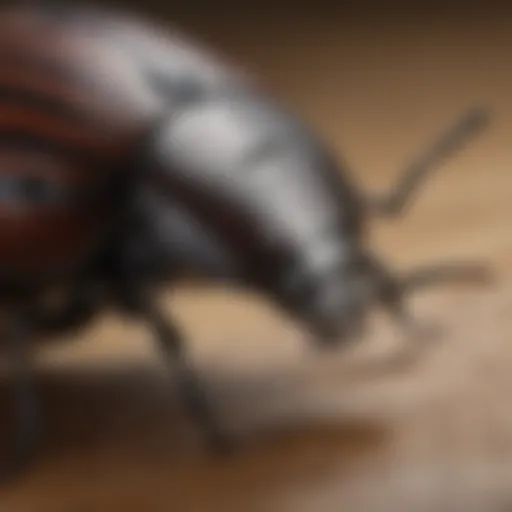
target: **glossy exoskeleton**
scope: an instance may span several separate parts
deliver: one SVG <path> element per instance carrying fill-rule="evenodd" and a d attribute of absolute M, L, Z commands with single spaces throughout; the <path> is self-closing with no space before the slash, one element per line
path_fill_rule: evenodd
<path fill-rule="evenodd" d="M 29 2 L 0 13 L 0 298 L 7 314 L 5 338 L 19 385 L 20 454 L 26 453 L 34 437 L 35 403 L 23 348 L 30 337 L 58 334 L 69 328 L 84 325 L 107 303 L 147 321 L 175 366 L 187 402 L 218 446 L 225 440 L 183 352 L 182 337 L 170 319 L 164 317 L 155 305 L 154 285 L 170 282 L 184 270 L 201 271 L 206 277 L 258 291 L 299 322 L 323 345 L 346 341 L 359 332 L 371 305 L 381 304 L 407 320 L 402 307 L 403 294 L 421 285 L 447 279 L 481 277 L 481 266 L 438 265 L 397 277 L 368 247 L 364 224 L 371 215 L 398 215 L 431 169 L 444 157 L 485 125 L 488 113 L 479 109 L 471 110 L 428 151 L 411 164 L 395 190 L 384 198 L 369 198 L 359 192 L 338 160 L 308 127 L 238 70 L 232 69 L 182 35 L 133 16 L 91 7 Z M 59 309 L 47 308 L 44 298 L 58 287 L 67 291 L 69 297 Z"/>

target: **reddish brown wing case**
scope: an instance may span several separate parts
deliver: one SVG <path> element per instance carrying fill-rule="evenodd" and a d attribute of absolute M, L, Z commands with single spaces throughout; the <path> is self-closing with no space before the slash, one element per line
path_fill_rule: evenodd
<path fill-rule="evenodd" d="M 122 52 L 110 42 L 108 34 L 89 25 L 77 23 L 31 8 L 9 8 L 0 11 L 0 275 L 38 280 L 73 269 L 96 247 L 119 208 L 120 194 L 107 193 L 86 205 L 74 200 L 33 200 L 21 191 L 19 185 L 26 182 L 17 178 L 31 178 L 46 186 L 56 185 L 65 194 L 77 194 L 86 197 L 108 185 L 121 186 L 127 175 L 134 152 L 151 119 L 151 108 L 145 99 L 143 78 Z"/>

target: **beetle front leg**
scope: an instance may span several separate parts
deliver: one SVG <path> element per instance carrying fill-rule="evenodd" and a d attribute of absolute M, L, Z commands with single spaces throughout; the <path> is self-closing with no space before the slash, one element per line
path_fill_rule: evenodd
<path fill-rule="evenodd" d="M 41 430 L 41 414 L 34 383 L 34 379 L 28 354 L 27 342 L 31 333 L 23 317 L 17 317 L 9 322 L 7 335 L 4 340 L 10 370 L 12 375 L 14 407 L 14 416 L 15 438 L 11 448 L 7 453 L 3 454 L 0 463 L 0 476 L 2 480 L 14 477 L 28 465 L 35 453 Z"/>

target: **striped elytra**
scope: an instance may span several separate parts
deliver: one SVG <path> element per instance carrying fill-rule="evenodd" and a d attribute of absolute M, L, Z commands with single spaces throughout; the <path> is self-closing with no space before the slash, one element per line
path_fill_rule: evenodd
<path fill-rule="evenodd" d="M 43 9 L 10 7 L 0 11 L 0 284 L 3 277 L 35 283 L 73 270 L 100 242 L 122 206 L 122 193 L 115 190 L 128 179 L 131 161 L 153 115 L 144 92 L 141 76 L 122 52 L 109 43 L 109 38 L 89 30 L 80 30 L 79 24 L 67 22 L 57 16 L 48 16 Z"/>

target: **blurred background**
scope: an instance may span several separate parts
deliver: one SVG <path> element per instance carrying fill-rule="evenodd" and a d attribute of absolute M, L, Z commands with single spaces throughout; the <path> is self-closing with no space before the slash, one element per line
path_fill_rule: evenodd
<path fill-rule="evenodd" d="M 210 459 L 166 380 L 164 368 L 143 327 L 107 317 L 78 339 L 44 349 L 37 364 L 47 419 L 47 437 L 41 455 L 27 475 L 0 489 L 0 510 L 8 512 L 206 512 L 315 512 L 512 511 L 512 407 L 509 399 L 512 382 L 512 85 L 512 14 L 496 3 L 456 3 L 342 2 L 277 3 L 267 2 L 167 2 L 131 0 L 129 7 L 169 20 L 260 77 L 267 87 L 313 126 L 345 162 L 363 189 L 374 191 L 390 188 L 402 167 L 473 104 L 489 105 L 494 115 L 489 129 L 443 165 L 420 194 L 405 218 L 371 225 L 371 241 L 396 268 L 452 259 L 486 260 L 496 269 L 497 283 L 485 288 L 442 288 L 418 296 L 411 305 L 418 319 L 441 327 L 439 339 L 406 360 L 392 358 L 409 342 L 395 326 L 380 318 L 361 344 L 325 355 L 312 350 L 300 332 L 259 300 L 221 290 L 180 290 L 166 299 L 189 336 L 192 355 L 222 419 L 242 443 L 238 452 L 221 462 Z"/>

